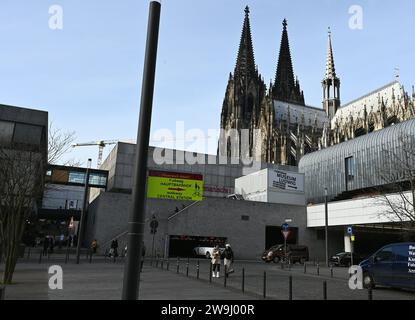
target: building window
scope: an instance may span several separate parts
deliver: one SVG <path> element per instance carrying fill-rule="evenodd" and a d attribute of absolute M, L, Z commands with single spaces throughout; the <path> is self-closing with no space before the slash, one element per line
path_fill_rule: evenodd
<path fill-rule="evenodd" d="M 241 218 L 242 221 L 249 221 L 249 219 L 250 217 L 246 215 L 242 215 Z"/>
<path fill-rule="evenodd" d="M 89 177 L 89 184 L 92 185 L 106 186 L 106 176 L 105 174 L 91 173 Z"/>
<path fill-rule="evenodd" d="M 85 184 L 85 173 L 79 172 L 70 172 L 68 182 L 70 183 Z"/>
<path fill-rule="evenodd" d="M 350 182 L 353 181 L 355 174 L 355 162 L 353 157 L 349 157 L 345 159 L 345 166 L 346 178 L 346 182 Z"/>

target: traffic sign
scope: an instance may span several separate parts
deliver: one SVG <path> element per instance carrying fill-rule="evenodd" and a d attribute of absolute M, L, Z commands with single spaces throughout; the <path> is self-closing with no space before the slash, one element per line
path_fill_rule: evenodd
<path fill-rule="evenodd" d="M 290 235 L 290 231 L 286 230 L 288 231 L 282 231 L 282 233 L 284 237 L 284 238 L 286 241 L 289 235 Z"/>
<path fill-rule="evenodd" d="M 281 227 L 282 231 L 288 231 L 289 230 L 289 226 L 288 223 L 284 223 Z"/>
<path fill-rule="evenodd" d="M 351 236 L 353 233 L 353 227 L 352 226 L 348 226 L 347 229 L 347 234 Z"/>

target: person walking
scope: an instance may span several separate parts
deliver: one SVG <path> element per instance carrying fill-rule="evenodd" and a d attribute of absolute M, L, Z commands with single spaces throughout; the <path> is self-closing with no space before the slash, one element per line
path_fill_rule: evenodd
<path fill-rule="evenodd" d="M 218 245 L 216 245 L 212 252 L 212 257 L 211 262 L 213 267 L 212 270 L 212 277 L 214 277 L 219 278 L 220 276 L 221 255 L 220 250 Z"/>
<path fill-rule="evenodd" d="M 146 248 L 143 240 L 142 245 L 142 250 L 141 254 L 142 258 L 141 261 L 140 272 L 142 272 L 144 261 L 146 252 Z"/>
<path fill-rule="evenodd" d="M 230 244 L 226 244 L 225 249 L 223 253 L 224 259 L 225 272 L 225 276 L 228 277 L 230 273 L 232 273 L 234 272 L 233 267 L 234 254 Z"/>
<path fill-rule="evenodd" d="M 94 239 L 91 243 L 91 249 L 93 254 L 96 254 L 97 250 L 98 244 L 96 239 Z"/>
<path fill-rule="evenodd" d="M 49 236 L 45 236 L 43 240 L 43 247 L 42 256 L 47 256 L 50 243 L 49 245 Z"/>

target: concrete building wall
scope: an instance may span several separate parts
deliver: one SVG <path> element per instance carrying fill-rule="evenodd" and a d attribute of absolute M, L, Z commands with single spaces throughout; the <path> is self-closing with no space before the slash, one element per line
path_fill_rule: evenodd
<path fill-rule="evenodd" d="M 286 183 L 284 183 L 279 187 L 274 186 L 273 183 L 278 181 L 271 169 L 267 168 L 251 174 L 235 179 L 235 194 L 241 194 L 245 200 L 282 204 L 305 206 L 306 200 L 304 190 L 304 176 L 295 172 L 280 171 L 283 173 L 292 174 L 289 176 L 295 177 L 299 180 L 298 183 L 297 190 L 287 188 Z"/>
<path fill-rule="evenodd" d="M 206 198 L 201 202 L 196 203 L 169 221 L 168 217 L 172 215 L 176 207 L 180 208 L 192 204 L 192 202 L 181 202 L 166 200 L 148 199 L 146 211 L 146 222 L 144 227 L 145 243 L 149 253 L 152 243 L 149 224 L 150 218 L 154 214 L 160 223 L 155 238 L 155 247 L 158 254 L 163 255 L 168 242 L 169 235 L 207 236 L 226 237 L 233 247 L 236 255 L 239 259 L 258 259 L 265 248 L 265 226 L 281 226 L 286 218 L 293 218 L 292 227 L 298 227 L 298 243 L 309 246 L 311 257 L 322 259 L 324 255 L 324 240 L 317 240 L 317 235 L 314 230 L 306 229 L 306 214 L 305 207 L 213 198 Z M 118 193 L 107 192 L 102 194 L 90 205 L 88 217 L 88 241 L 96 238 L 101 245 L 102 252 L 108 247 L 111 239 L 126 232 L 131 199 L 130 195 Z M 119 239 L 120 249 L 125 246 L 126 237 L 124 236 Z M 249 216 L 249 221 L 242 220 L 241 215 Z"/>
<path fill-rule="evenodd" d="M 157 149 L 150 146 L 148 161 L 148 169 L 157 170 L 178 172 L 202 174 L 204 178 L 204 197 L 223 197 L 234 193 L 234 185 L 235 179 L 244 175 L 243 167 L 239 164 L 232 164 L 231 159 L 221 158 L 211 155 L 167 149 Z M 134 170 L 135 150 L 137 145 L 130 143 L 119 142 L 113 149 L 103 163 L 100 169 L 109 170 L 108 190 L 111 191 L 130 193 L 132 186 L 132 177 Z M 283 166 L 262 163 L 257 165 L 261 169 L 268 167 L 279 168 L 283 170 L 294 171 L 299 170 L 295 167 Z M 199 162 L 194 164 L 188 164 L 191 160 L 197 158 Z M 163 160 L 166 163 L 160 164 Z"/>

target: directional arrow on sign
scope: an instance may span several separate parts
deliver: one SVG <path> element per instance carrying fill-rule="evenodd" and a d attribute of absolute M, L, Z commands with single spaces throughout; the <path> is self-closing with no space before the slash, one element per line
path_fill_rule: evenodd
<path fill-rule="evenodd" d="M 168 190 L 178 191 L 181 192 L 179 191 L 184 191 L 187 189 L 179 188 L 168 188 Z"/>

